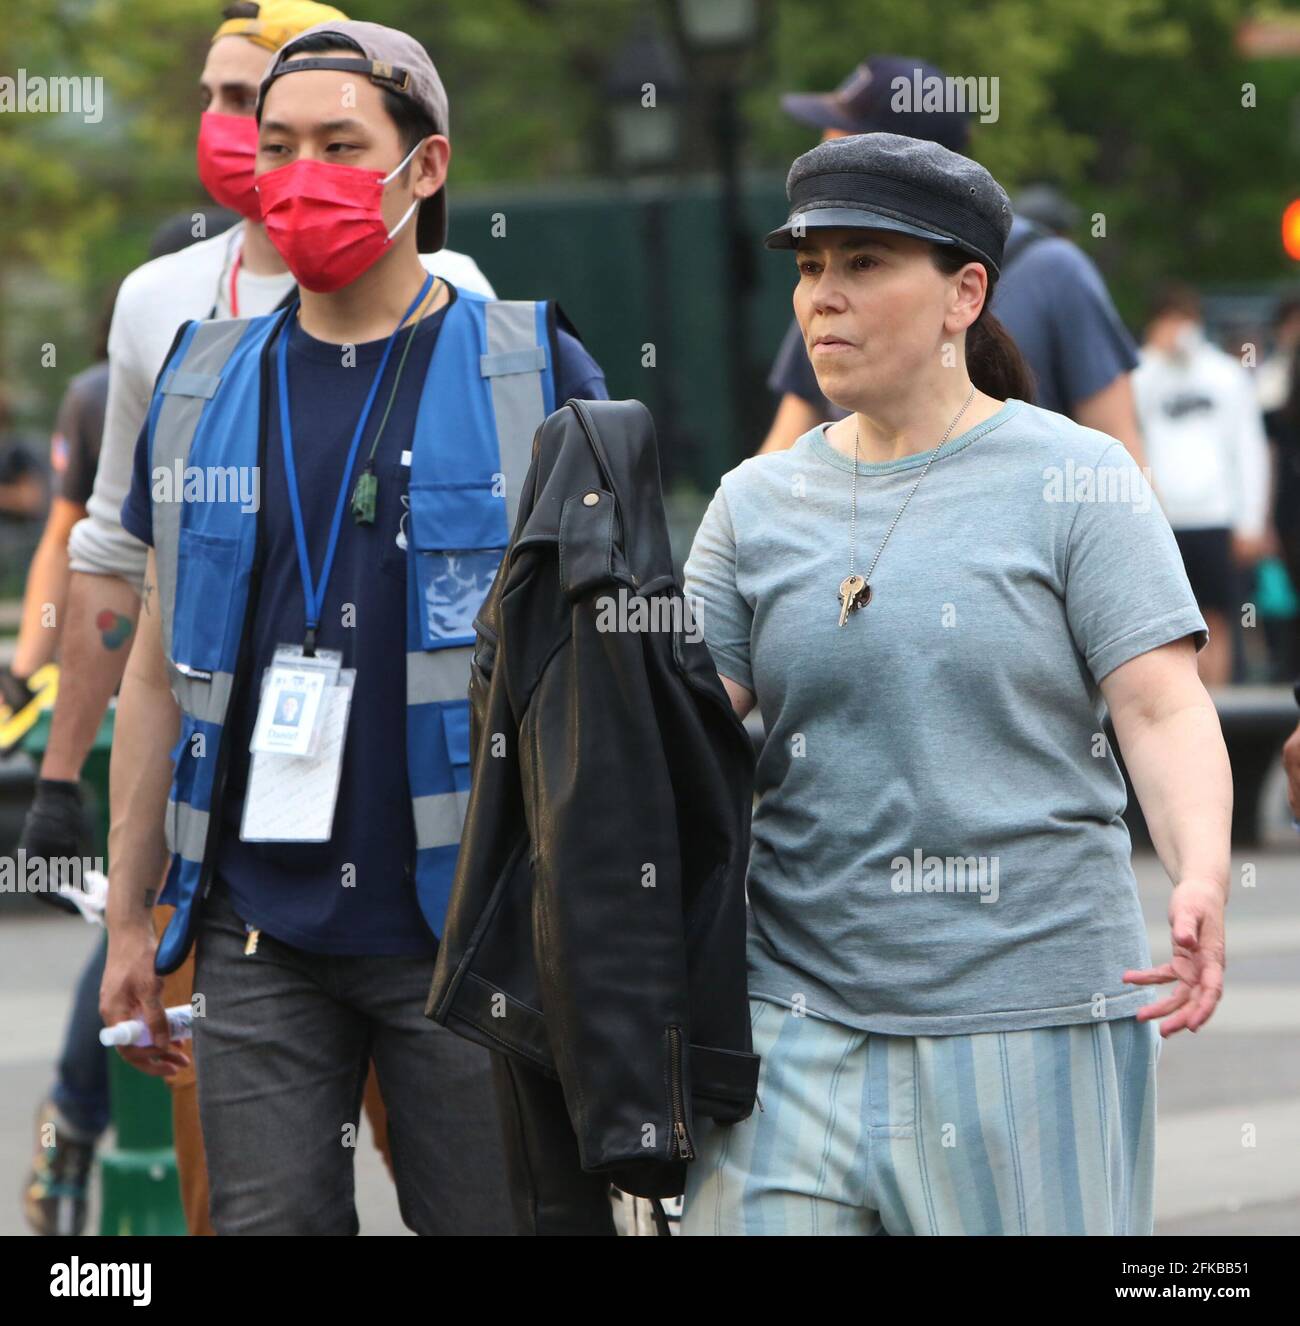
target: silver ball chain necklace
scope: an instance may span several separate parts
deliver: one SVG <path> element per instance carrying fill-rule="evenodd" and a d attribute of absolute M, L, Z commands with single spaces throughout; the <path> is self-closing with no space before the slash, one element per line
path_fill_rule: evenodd
<path fill-rule="evenodd" d="M 865 577 L 855 573 L 856 535 L 856 495 L 859 458 L 859 430 L 855 423 L 855 442 L 850 533 L 850 574 L 841 581 L 838 591 L 840 606 L 838 624 L 841 628 L 846 624 L 849 613 L 867 605 L 872 597 L 870 581 L 882 552 L 912 497 L 973 398 L 975 387 L 973 383 L 967 397 L 928 459 L 920 475 L 909 491 L 876 551 Z"/>

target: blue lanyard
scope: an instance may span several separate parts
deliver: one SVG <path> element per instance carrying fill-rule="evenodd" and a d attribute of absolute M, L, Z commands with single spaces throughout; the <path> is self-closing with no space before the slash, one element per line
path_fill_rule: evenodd
<path fill-rule="evenodd" d="M 354 432 L 337 498 L 319 581 L 313 586 L 293 453 L 287 373 L 287 343 L 294 313 L 290 312 L 279 337 L 277 371 L 282 448 L 305 607 L 306 633 L 303 655 L 314 656 L 317 630 L 325 593 L 337 546 L 348 487 L 357 452 L 380 384 L 399 331 L 426 297 L 434 278 L 430 273 L 387 341 Z"/>

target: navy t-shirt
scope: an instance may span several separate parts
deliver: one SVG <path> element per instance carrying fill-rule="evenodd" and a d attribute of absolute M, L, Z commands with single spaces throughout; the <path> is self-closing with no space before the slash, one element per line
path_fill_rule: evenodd
<path fill-rule="evenodd" d="M 260 594 L 252 627 L 252 665 L 230 706 L 231 751 L 215 867 L 241 915 L 273 937 L 309 951 L 338 954 L 433 954 L 437 947 L 417 904 L 413 874 L 414 834 L 406 762 L 405 639 L 406 554 L 396 541 L 405 528 L 408 451 L 427 368 L 446 309 L 426 317 L 417 329 L 375 457 L 378 491 L 375 524 L 358 526 L 346 510 L 320 617 L 317 647 L 342 650 L 343 666 L 357 669 L 332 837 L 324 844 L 243 843 L 239 834 L 261 678 L 278 645 L 303 641 L 304 601 L 284 470 L 274 358 L 271 363 L 266 460 L 260 491 L 264 547 Z M 287 362 L 295 463 L 312 574 L 319 575 L 348 447 L 384 341 L 356 345 L 354 367 L 343 367 L 341 347 L 309 336 L 293 320 Z M 555 398 L 607 399 L 602 371 L 575 336 L 559 331 Z M 133 481 L 121 513 L 125 529 L 152 544 L 147 430 L 142 432 L 135 453 Z M 384 410 L 405 342 L 398 338 L 359 449 L 352 482 L 360 474 Z M 343 604 L 354 605 L 354 626 L 343 627 Z"/>
<path fill-rule="evenodd" d="M 1006 269 L 995 290 L 992 311 L 1008 330 L 1035 376 L 1035 404 L 1071 417 L 1077 406 L 1138 365 L 1135 343 L 1121 320 L 1098 269 L 1089 256 L 1067 238 L 1051 235 L 1027 245 Z M 1007 243 L 1014 243 L 1025 223 L 1017 217 Z"/>
<path fill-rule="evenodd" d="M 1113 304 L 1101 276 L 1089 257 L 1068 239 L 1050 236 L 1029 244 L 1006 267 L 996 287 L 991 311 L 1009 331 L 1035 377 L 1035 405 L 1069 416 L 1077 405 L 1137 366 L 1136 347 Z M 791 393 L 810 403 L 822 419 L 841 419 L 848 413 L 822 396 L 797 323 L 790 324 L 768 376 L 768 387 L 779 396 Z M 1021 238 L 1026 222 L 1016 217 L 1007 248 Z"/>

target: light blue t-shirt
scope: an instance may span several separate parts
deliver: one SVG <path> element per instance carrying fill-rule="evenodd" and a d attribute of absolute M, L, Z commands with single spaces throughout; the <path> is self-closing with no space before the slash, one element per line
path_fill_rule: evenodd
<path fill-rule="evenodd" d="M 1121 982 L 1124 970 L 1151 965 L 1131 864 L 1124 782 L 1104 736 L 1099 680 L 1138 654 L 1192 634 L 1203 647 L 1206 633 L 1168 523 L 1122 443 L 1049 412 L 1011 399 L 994 416 L 947 442 L 899 521 L 872 577 L 873 600 L 838 627 L 838 584 L 848 572 L 852 459 L 831 447 L 820 425 L 786 451 L 748 459 L 723 477 L 686 562 L 686 587 L 719 672 L 755 692 L 765 725 L 748 873 L 750 993 L 863 1030 L 905 1035 L 968 1034 L 1131 1016 L 1154 995 Z M 859 463 L 856 569 L 862 573 L 929 456 L 927 451 L 887 463 Z"/>

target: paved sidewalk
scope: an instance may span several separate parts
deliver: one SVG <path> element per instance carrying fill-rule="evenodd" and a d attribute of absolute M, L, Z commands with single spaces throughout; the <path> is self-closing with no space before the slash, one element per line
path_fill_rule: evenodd
<path fill-rule="evenodd" d="M 1159 1072 L 1159 1120 L 1156 1209 L 1158 1233 L 1293 1233 L 1300 1230 L 1300 1018 L 1300 850 L 1234 857 L 1234 889 L 1229 909 L 1228 992 L 1214 1020 L 1195 1037 L 1183 1032 L 1164 1043 Z M 18 1195 L 30 1156 L 33 1112 L 48 1086 L 67 1011 L 71 986 L 96 937 L 82 923 L 0 899 L 0 1194 L 0 1235 L 25 1232 Z M 405 1233 L 391 1185 L 363 1122 L 357 1154 L 357 1194 L 363 1234 Z M 1157 962 L 1169 954 L 1165 913 L 1169 886 L 1155 857 L 1143 856 L 1137 862 L 1140 891 Z M 1255 887 L 1240 887 L 1245 864 L 1256 866 Z"/>

